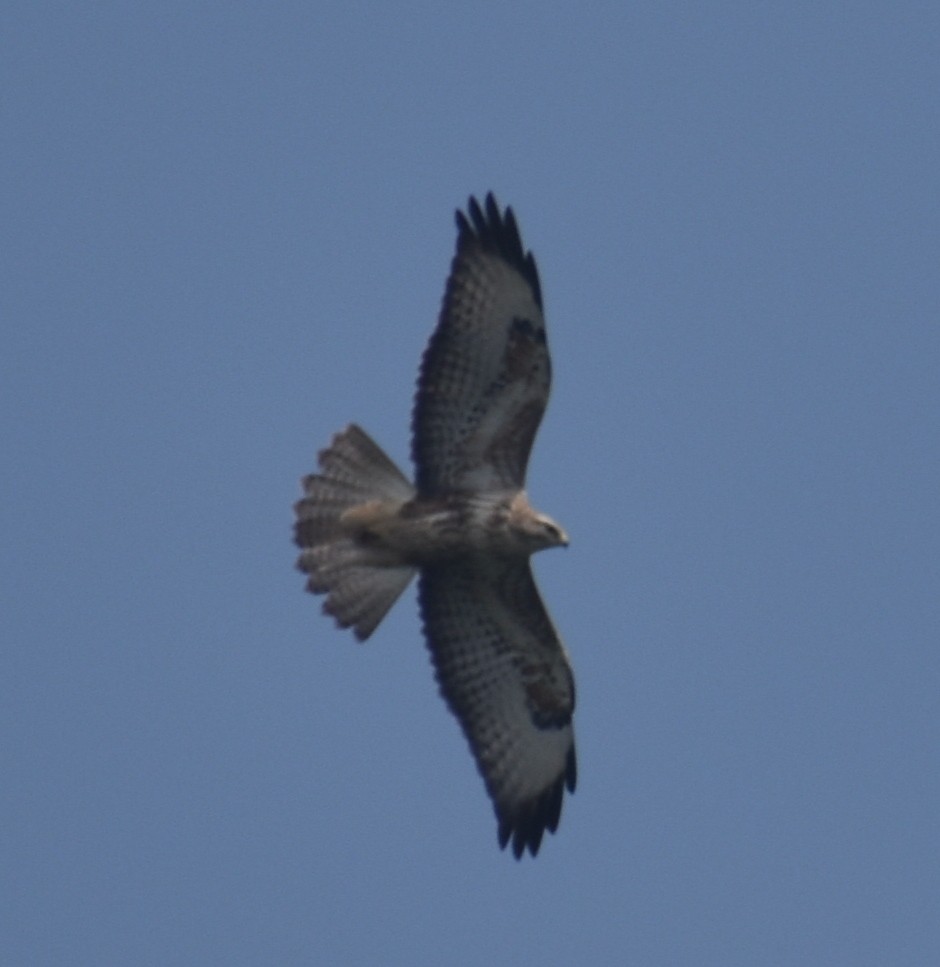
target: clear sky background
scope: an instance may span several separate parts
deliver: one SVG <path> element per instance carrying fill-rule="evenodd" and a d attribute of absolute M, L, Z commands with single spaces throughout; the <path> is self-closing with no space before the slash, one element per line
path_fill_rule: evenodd
<path fill-rule="evenodd" d="M 928 965 L 940 963 L 940 22 L 936 3 L 636 3 L 7 3 L 0 40 L 2 580 L 2 932 L 2 964 L 701 965 Z M 319 449 L 348 421 L 359 421 L 405 467 L 416 366 L 437 314 L 455 239 L 453 209 L 489 189 L 514 208 L 541 272 L 555 366 L 554 393 L 529 472 L 532 502 L 565 524 L 573 546 L 537 558 L 538 581 L 575 664 L 580 785 L 535 861 L 498 851 L 494 816 L 460 731 L 437 694 L 410 590 L 367 646 L 332 627 L 294 569 L 290 509 Z"/>

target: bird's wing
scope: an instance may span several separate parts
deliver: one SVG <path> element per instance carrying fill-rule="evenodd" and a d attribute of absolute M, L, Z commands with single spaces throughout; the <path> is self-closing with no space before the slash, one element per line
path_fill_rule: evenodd
<path fill-rule="evenodd" d="M 535 856 L 546 829 L 554 833 L 559 820 L 564 789 L 575 790 L 576 762 L 572 724 L 575 697 L 573 677 L 565 652 L 539 595 L 527 561 L 482 557 L 465 558 L 423 570 L 420 581 L 419 598 L 425 633 L 443 696 L 460 722 L 496 810 L 501 847 L 510 842 L 517 858 L 526 848 Z"/>
<path fill-rule="evenodd" d="M 439 493 L 522 489 L 529 454 L 549 396 L 551 363 L 547 346 L 538 273 L 532 253 L 524 251 L 512 209 L 501 212 L 491 193 L 482 207 L 471 197 L 467 214 L 457 211 L 458 241 L 439 321 L 426 349 L 421 366 L 413 416 L 413 452 L 418 490 L 425 496 Z"/>

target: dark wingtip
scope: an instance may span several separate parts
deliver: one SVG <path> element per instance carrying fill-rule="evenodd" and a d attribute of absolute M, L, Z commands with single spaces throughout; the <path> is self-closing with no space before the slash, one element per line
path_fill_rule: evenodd
<path fill-rule="evenodd" d="M 513 826 L 512 820 L 504 820 L 499 823 L 498 840 L 501 849 L 512 843 L 511 851 L 517 861 L 521 859 L 527 848 L 533 857 L 537 856 L 545 828 L 540 826 L 530 827 L 519 825 Z"/>
<path fill-rule="evenodd" d="M 491 190 L 486 196 L 482 207 L 475 196 L 469 196 L 466 215 L 461 209 L 456 211 L 456 222 L 458 229 L 458 253 L 464 245 L 475 242 L 485 250 L 500 255 L 520 273 L 530 286 L 537 305 L 543 309 L 540 282 L 537 267 L 532 253 L 525 251 L 513 210 L 509 205 L 502 212 Z"/>
<path fill-rule="evenodd" d="M 512 852 L 518 861 L 527 849 L 534 858 L 538 854 L 545 831 L 555 833 L 559 824 L 563 802 L 564 789 L 574 790 L 576 782 L 576 759 L 573 745 L 568 754 L 565 771 L 556 781 L 536 798 L 527 802 L 512 813 L 501 812 L 497 806 L 498 840 L 501 850 L 512 842 Z"/>

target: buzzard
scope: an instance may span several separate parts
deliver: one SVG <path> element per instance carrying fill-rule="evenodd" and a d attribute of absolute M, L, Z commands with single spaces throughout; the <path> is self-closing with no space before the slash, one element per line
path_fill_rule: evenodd
<path fill-rule="evenodd" d="M 536 856 L 545 830 L 557 830 L 564 791 L 576 788 L 576 761 L 572 724 L 574 684 L 569 661 L 535 585 L 528 558 L 533 552 L 569 543 L 560 525 L 531 508 L 524 489 L 528 457 L 550 393 L 550 366 L 538 273 L 532 253 L 524 251 L 512 208 L 501 211 L 491 193 L 482 206 L 471 196 L 466 213 L 456 212 L 458 239 L 439 320 L 421 362 L 412 422 L 413 485 L 360 427 L 350 424 L 319 455 L 319 472 L 302 479 L 304 497 L 295 504 L 299 569 L 308 575 L 307 590 L 327 596 L 322 609 L 363 641 L 369 637 L 416 573 L 424 632 L 443 697 L 462 726 L 496 811 L 500 847 L 510 844 L 517 859 L 527 850 Z"/>

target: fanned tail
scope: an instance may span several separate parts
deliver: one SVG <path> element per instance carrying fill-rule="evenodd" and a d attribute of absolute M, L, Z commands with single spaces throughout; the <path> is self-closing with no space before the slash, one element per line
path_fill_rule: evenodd
<path fill-rule="evenodd" d="M 333 616 L 341 627 L 352 627 L 359 641 L 368 638 L 403 591 L 415 573 L 412 567 L 396 563 L 381 552 L 357 540 L 343 525 L 343 515 L 354 508 L 374 502 L 404 503 L 415 495 L 414 488 L 376 443 L 359 426 L 351 425 L 334 437 L 330 445 L 318 454 L 320 473 L 306 476 L 302 482 L 305 496 L 296 503 L 295 541 L 302 550 L 297 563 L 299 569 L 308 574 L 307 589 L 316 594 L 327 594 L 323 611 Z"/>

